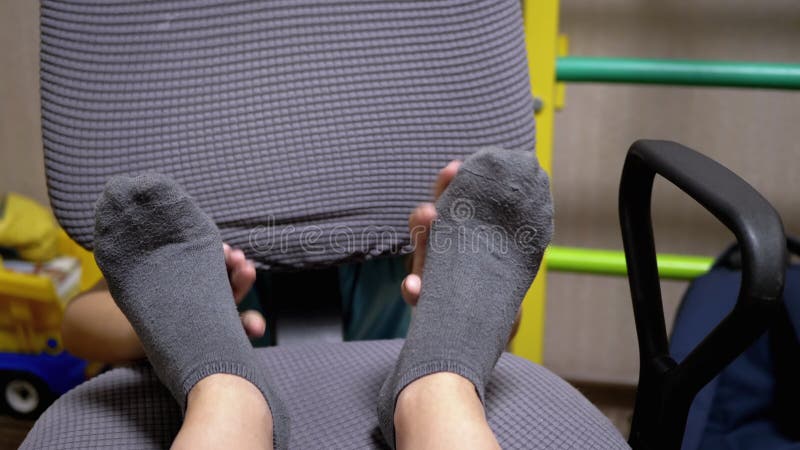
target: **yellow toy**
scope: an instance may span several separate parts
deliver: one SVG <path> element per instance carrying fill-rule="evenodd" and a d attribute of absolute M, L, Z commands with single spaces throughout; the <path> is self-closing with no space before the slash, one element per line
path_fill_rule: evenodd
<path fill-rule="evenodd" d="M 11 254 L 30 259 L 26 261 L 0 258 L 0 409 L 16 417 L 33 418 L 46 408 L 53 399 L 97 372 L 100 366 L 76 358 L 63 351 L 60 330 L 64 310 L 69 300 L 79 292 L 90 288 L 100 280 L 101 274 L 94 261 L 92 254 L 75 244 L 63 230 L 56 226 L 48 211 L 30 200 L 12 194 L 4 197 L 4 211 L 0 217 L 0 246 L 18 245 Z"/>
<path fill-rule="evenodd" d="M 0 197 L 0 247 L 8 249 L 14 249 L 20 259 L 37 262 L 47 261 L 55 257 L 57 252 L 57 226 L 49 211 L 32 200 L 14 193 L 8 193 Z"/>

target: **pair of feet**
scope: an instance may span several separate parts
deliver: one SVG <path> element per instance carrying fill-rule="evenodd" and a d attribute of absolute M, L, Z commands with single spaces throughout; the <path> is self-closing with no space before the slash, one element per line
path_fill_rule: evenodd
<path fill-rule="evenodd" d="M 379 421 L 386 441 L 392 444 L 403 427 L 401 409 L 422 397 L 413 394 L 422 390 L 462 392 L 465 382 L 474 402 L 482 402 L 486 383 L 506 343 L 523 296 L 533 280 L 552 233 L 552 208 L 547 177 L 532 153 L 489 149 L 470 156 L 436 204 L 438 217 L 431 230 L 423 275 L 424 285 L 407 338 L 397 362 L 383 386 L 377 400 Z M 219 380 L 219 374 L 233 375 L 255 387 L 269 404 L 275 448 L 287 448 L 290 434 L 289 421 L 283 401 L 272 392 L 240 324 L 231 296 L 218 228 L 176 183 L 155 173 L 134 178 L 118 177 L 110 180 L 96 207 L 95 256 L 117 304 L 133 325 L 156 372 L 183 409 L 203 380 Z M 431 398 L 429 391 L 421 398 Z"/>

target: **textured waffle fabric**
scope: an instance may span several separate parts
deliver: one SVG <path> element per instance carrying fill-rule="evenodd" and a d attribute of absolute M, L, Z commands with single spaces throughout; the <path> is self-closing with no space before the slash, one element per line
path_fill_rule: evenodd
<path fill-rule="evenodd" d="M 75 240 L 91 249 L 93 230 L 93 205 L 106 180 L 113 175 L 158 171 L 176 178 L 214 219 L 227 242 L 243 249 L 264 268 L 301 268 L 408 251 L 407 217 L 415 204 L 428 199 L 436 172 L 449 161 L 488 145 L 533 150 L 534 124 L 519 0 L 397 2 L 297 0 L 269 1 L 246 0 L 130 1 L 42 0 L 41 13 L 41 87 L 46 167 L 51 203 L 59 222 Z"/>
<path fill-rule="evenodd" d="M 259 351 L 269 377 L 279 395 L 286 401 L 291 419 L 290 449 L 360 449 L 387 448 L 378 428 L 375 402 L 379 389 L 399 353 L 401 340 L 277 347 Z M 180 411 L 167 391 L 159 382 L 147 365 L 113 370 L 85 383 L 57 400 L 38 421 L 23 444 L 21 449 L 94 449 L 98 448 L 131 449 L 167 448 L 180 426 Z M 609 449 L 628 448 L 625 441 L 609 421 L 577 391 L 548 370 L 506 353 L 500 360 L 486 391 L 488 420 L 502 447 L 510 449 Z"/>

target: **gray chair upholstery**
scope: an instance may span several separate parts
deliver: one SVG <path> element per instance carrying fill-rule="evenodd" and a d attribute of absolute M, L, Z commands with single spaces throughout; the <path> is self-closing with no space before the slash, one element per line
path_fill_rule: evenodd
<path fill-rule="evenodd" d="M 91 248 L 93 232 L 93 204 L 109 176 L 154 170 L 168 174 L 181 183 L 216 221 L 226 242 L 242 249 L 263 268 L 303 268 L 409 251 L 407 217 L 413 206 L 428 198 L 437 169 L 486 145 L 533 150 L 534 124 L 520 10 L 517 0 L 454 2 L 237 1 L 204 0 L 139 2 L 121 1 L 43 0 L 41 17 L 41 86 L 46 168 L 52 207 L 60 223 L 77 242 Z"/>
<path fill-rule="evenodd" d="M 46 167 L 51 204 L 59 222 L 76 241 L 91 249 L 94 202 L 109 176 L 155 170 L 175 177 L 215 220 L 227 242 L 242 249 L 264 269 L 299 269 L 409 252 L 407 217 L 415 205 L 428 199 L 436 172 L 449 161 L 488 145 L 531 150 L 534 146 L 533 110 L 518 0 L 396 2 L 296 0 L 227 2 L 219 0 L 154 1 L 110 0 L 42 0 L 41 88 Z M 375 401 L 379 387 L 400 349 L 399 341 L 279 347 L 262 351 L 265 370 L 290 409 L 292 448 L 380 448 L 385 446 L 377 428 Z M 146 365 L 116 369 L 84 384 L 63 396 L 40 418 L 22 448 L 151 448 L 168 446 L 180 425 L 180 412 Z M 501 358 L 487 391 L 488 418 L 502 445 L 509 448 L 618 448 L 626 443 L 605 417 L 572 388 L 545 369 L 507 354 Z"/>
<path fill-rule="evenodd" d="M 375 401 L 382 382 L 388 374 L 403 342 L 396 340 L 278 347 L 261 350 L 265 368 L 279 395 L 286 400 L 291 422 L 290 448 L 303 449 L 339 448 L 344 449 L 387 448 L 378 428 Z M 177 405 L 146 364 L 114 370 L 80 386 L 54 403 L 36 423 L 23 445 L 22 449 L 57 449 L 126 448 L 139 450 L 168 447 L 180 426 L 181 416 Z M 605 417 L 576 390 L 546 369 L 506 353 L 500 360 L 485 394 L 488 420 L 502 447 L 512 449 L 604 449 L 627 448 L 624 440 Z"/>

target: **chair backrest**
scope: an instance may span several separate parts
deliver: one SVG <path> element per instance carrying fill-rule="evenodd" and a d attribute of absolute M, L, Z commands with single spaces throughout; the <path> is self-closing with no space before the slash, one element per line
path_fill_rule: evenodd
<path fill-rule="evenodd" d="M 303 268 L 409 251 L 407 216 L 417 203 L 430 198 L 430 186 L 439 168 L 486 145 L 532 150 L 534 145 L 533 113 L 519 1 L 513 0 L 408 2 L 291 0 L 269 2 L 206 0 L 140 2 L 129 0 L 43 0 L 41 11 L 41 80 L 44 146 L 50 200 L 58 221 L 76 241 L 91 249 L 93 235 L 93 205 L 109 176 L 155 170 L 176 178 L 214 219 L 227 242 L 242 249 L 263 268 Z"/>

